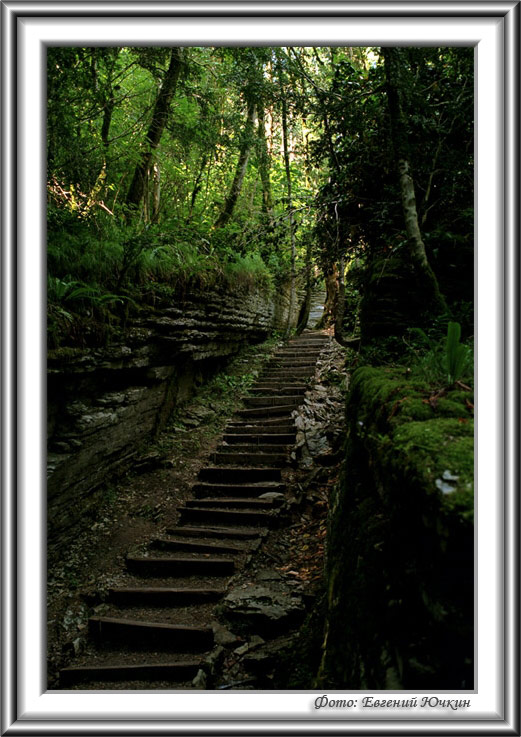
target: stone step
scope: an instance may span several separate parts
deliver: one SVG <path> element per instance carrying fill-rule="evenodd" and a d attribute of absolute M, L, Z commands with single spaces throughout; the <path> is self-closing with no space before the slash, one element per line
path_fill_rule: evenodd
<path fill-rule="evenodd" d="M 250 442 L 250 438 L 255 438 L 255 436 L 244 436 L 248 439 L 243 443 L 231 443 L 233 444 L 224 443 L 217 447 L 217 453 L 234 453 L 254 455 L 256 460 L 259 454 L 287 454 L 287 446 L 293 446 L 293 440 L 290 442 L 285 444 L 281 443 L 260 443 Z"/>
<path fill-rule="evenodd" d="M 178 557 L 126 556 L 127 569 L 133 573 L 146 576 L 174 576 L 178 577 L 202 575 L 215 576 L 225 576 L 233 574 L 235 567 L 234 560 L 225 558 L 201 558 Z M 181 508 L 181 512 L 187 508 Z"/>
<path fill-rule="evenodd" d="M 294 357 L 298 358 L 303 357 L 314 358 L 319 356 L 322 350 L 321 345 L 316 347 L 296 347 L 284 349 L 278 351 L 273 354 L 272 358 L 277 359 L 281 357 Z"/>
<path fill-rule="evenodd" d="M 257 539 L 266 531 L 257 527 L 253 529 L 234 527 L 221 527 L 212 525 L 212 526 L 197 527 L 193 526 L 180 526 L 173 528 L 166 529 L 167 534 L 178 535 L 185 535 L 191 537 L 222 538 L 246 540 Z"/>
<path fill-rule="evenodd" d="M 245 549 L 235 545 L 223 543 L 208 543 L 197 541 L 192 541 L 185 538 L 165 538 L 161 537 L 152 540 L 150 544 L 150 548 L 171 551 L 197 552 L 215 554 L 232 554 L 245 552 Z M 216 506 L 211 503 L 206 506 Z M 214 500 L 204 500 L 211 502 Z"/>
<path fill-rule="evenodd" d="M 295 348 L 312 347 L 324 347 L 328 342 L 327 336 L 325 339 L 321 338 L 314 338 L 316 339 L 308 338 L 298 340 L 298 339 L 289 341 L 286 345 L 290 350 L 295 347 Z"/>
<path fill-rule="evenodd" d="M 284 466 L 288 461 L 287 453 L 260 453 L 250 452 L 216 452 L 211 455 L 211 460 L 215 465 L 230 466 L 238 466 L 243 465 L 250 466 L 254 464 L 257 466 L 280 467 Z"/>
<path fill-rule="evenodd" d="M 278 406 L 282 403 L 285 405 L 290 405 L 297 406 L 303 403 L 302 395 L 263 395 L 258 397 L 248 397 L 244 398 L 244 404 L 248 407 L 257 407 Z"/>
<path fill-rule="evenodd" d="M 142 681 L 185 681 L 192 680 L 198 672 L 200 665 L 200 661 L 193 661 L 162 663 L 147 663 L 135 665 L 124 664 L 120 665 L 95 665 L 63 668 L 60 672 L 60 684 L 61 688 L 87 681 L 99 681 L 104 682 L 137 680 Z"/>
<path fill-rule="evenodd" d="M 168 607 L 185 606 L 216 601 L 226 593 L 226 589 L 216 588 L 179 588 L 157 587 L 119 587 L 108 590 L 108 601 L 121 606 L 140 606 L 147 607 L 151 606 Z"/>
<path fill-rule="evenodd" d="M 281 481 L 281 473 L 280 468 L 260 467 L 235 467 L 219 466 L 213 467 L 209 466 L 200 470 L 199 475 L 199 479 L 204 482 L 208 482 L 212 483 L 217 482 L 234 484 L 244 482 Z"/>
<path fill-rule="evenodd" d="M 199 627 L 184 625 L 175 625 L 157 622 L 150 622 L 120 618 L 95 616 L 89 619 L 89 634 L 97 644 L 103 644 L 107 642 L 121 642 L 134 649 L 147 649 L 153 646 L 165 650 L 175 649 L 180 652 L 203 652 L 209 650 L 213 645 L 214 639 L 212 627 Z"/>
<path fill-rule="evenodd" d="M 249 409 L 238 410 L 235 415 L 242 418 L 248 418 L 271 417 L 273 416 L 290 414 L 295 408 L 296 404 L 280 404 L 282 405 L 270 406 L 262 406 Z M 299 399 L 299 405 L 301 402 L 300 397 Z"/>
<path fill-rule="evenodd" d="M 285 386 L 276 380 L 270 380 L 272 381 L 256 385 L 250 389 L 250 393 L 255 393 L 255 395 L 266 393 L 273 393 L 282 396 L 299 394 L 300 396 L 304 395 L 307 390 L 306 385 Z"/>
<path fill-rule="evenodd" d="M 223 441 L 229 445 L 233 446 L 238 445 L 247 445 L 252 446 L 256 445 L 260 448 L 270 448 L 272 449 L 278 445 L 293 445 L 295 440 L 295 432 L 289 433 L 249 433 L 248 432 L 233 434 L 224 434 Z"/>
<path fill-rule="evenodd" d="M 286 350 L 291 352 L 300 351 L 298 352 L 312 351 L 318 353 L 322 351 L 327 344 L 327 341 L 316 340 L 307 340 L 300 343 L 288 343 Z"/>
<path fill-rule="evenodd" d="M 317 362 L 316 360 L 300 359 L 288 357 L 279 359 L 268 364 L 266 368 L 281 367 L 302 368 L 311 367 L 315 367 Z"/>
<path fill-rule="evenodd" d="M 267 368 L 262 374 L 260 378 L 261 380 L 270 379 L 277 379 L 282 381 L 286 381 L 290 379 L 301 380 L 304 378 L 310 378 L 314 373 L 314 366 L 312 370 L 297 368 Z"/>
<path fill-rule="evenodd" d="M 268 425 L 274 428 L 277 428 L 282 425 L 287 425 L 289 424 L 295 427 L 293 418 L 275 416 L 263 418 L 250 417 L 240 418 L 235 416 L 227 423 L 227 427 L 261 425 Z"/>
<path fill-rule="evenodd" d="M 226 524 L 253 525 L 259 525 L 270 526 L 275 522 L 276 518 L 272 512 L 253 510 L 227 510 L 208 508 L 183 507 L 179 509 L 181 516 L 181 524 L 185 522 Z"/>
<path fill-rule="evenodd" d="M 236 432 L 240 433 L 259 432 L 264 432 L 263 427 L 266 433 L 296 433 L 296 428 L 293 420 L 286 417 L 281 418 L 253 419 L 238 420 L 227 424 L 225 431 L 226 434 L 232 434 Z"/>
<path fill-rule="evenodd" d="M 236 508 L 266 509 L 273 509 L 274 505 L 273 499 L 267 499 L 232 497 L 207 497 L 205 498 L 187 500 L 184 504 L 188 507 Z"/>
<path fill-rule="evenodd" d="M 224 496 L 225 498 L 238 497 L 250 497 L 254 498 L 268 492 L 284 493 L 286 489 L 285 484 L 274 482 L 267 482 L 258 484 L 217 484 L 201 483 L 195 484 L 192 488 L 193 495 L 198 498 L 207 497 L 217 497 Z"/>

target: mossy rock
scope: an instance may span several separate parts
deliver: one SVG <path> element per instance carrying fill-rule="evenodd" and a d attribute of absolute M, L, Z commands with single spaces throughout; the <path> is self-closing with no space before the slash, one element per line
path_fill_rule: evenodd
<path fill-rule="evenodd" d="M 364 366 L 353 372 L 347 403 L 348 432 L 345 470 L 331 497 L 328 542 L 328 608 L 324 653 L 316 685 L 322 688 L 379 689 L 394 687 L 429 690 L 472 687 L 473 630 L 473 438 L 472 392 L 446 387 L 443 394 L 400 368 Z"/>

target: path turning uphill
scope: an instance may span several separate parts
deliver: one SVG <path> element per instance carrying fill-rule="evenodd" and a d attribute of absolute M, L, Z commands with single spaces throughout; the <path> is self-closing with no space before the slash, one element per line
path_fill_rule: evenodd
<path fill-rule="evenodd" d="M 278 350 L 244 400 L 244 406 L 228 423 L 222 441 L 192 488 L 192 496 L 179 511 L 179 522 L 163 537 L 152 540 L 144 554 L 126 556 L 125 585 L 110 590 L 105 611 L 89 619 L 89 641 L 85 651 L 72 666 L 61 670 L 60 688 L 134 688 L 137 681 L 140 688 L 185 689 L 194 688 L 193 680 L 210 661 L 218 625 L 213 609 L 225 594 L 231 577 L 244 566 L 260 545 L 267 529 L 281 523 L 280 506 L 286 490 L 283 475 L 296 434 L 292 413 L 303 401 L 308 381 L 314 374 L 318 356 L 328 339 L 326 333 L 307 330 Z"/>

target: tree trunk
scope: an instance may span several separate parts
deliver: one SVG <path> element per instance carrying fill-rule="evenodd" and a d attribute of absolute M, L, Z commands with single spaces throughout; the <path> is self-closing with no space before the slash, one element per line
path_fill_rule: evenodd
<path fill-rule="evenodd" d="M 339 257 L 338 268 L 338 289 L 335 309 L 334 330 L 334 336 L 336 341 L 342 345 L 346 345 L 344 334 L 344 324 L 343 326 L 345 309 L 345 260 L 343 255 Z"/>
<path fill-rule="evenodd" d="M 156 162 L 153 166 L 153 181 L 152 194 L 151 217 L 151 223 L 158 223 L 160 211 L 160 204 L 161 182 L 159 164 Z"/>
<path fill-rule="evenodd" d="M 246 172 L 253 135 L 252 137 L 255 115 L 255 104 L 252 100 L 248 100 L 247 117 L 244 129 L 240 151 L 234 178 L 222 212 L 216 222 L 214 227 L 218 228 L 227 224 L 231 218 L 242 187 L 243 180 Z"/>
<path fill-rule="evenodd" d="M 311 243 L 311 239 L 308 238 L 306 246 L 306 288 L 304 305 L 301 311 L 299 322 L 297 326 L 297 332 L 300 333 L 305 329 L 309 320 L 312 292 L 312 262 Z"/>
<path fill-rule="evenodd" d="M 426 306 L 438 313 L 449 312 L 446 303 L 440 291 L 436 277 L 428 261 L 419 225 L 413 180 L 410 170 L 407 134 L 401 108 L 397 83 L 396 70 L 398 50 L 394 48 L 383 48 L 388 103 L 391 127 L 391 134 L 398 172 L 409 254 L 419 280 L 418 287 L 425 291 Z"/>
<path fill-rule="evenodd" d="M 202 155 L 199 171 L 195 180 L 191 196 L 190 205 L 187 221 L 190 222 L 192 218 L 195 205 L 196 198 L 202 187 L 201 182 L 207 163 L 208 157 L 206 153 Z"/>
<path fill-rule="evenodd" d="M 105 185 L 107 174 L 107 162 L 109 147 L 109 134 L 113 111 L 115 102 L 113 90 L 110 88 L 108 96 L 104 103 L 103 110 L 103 119 L 101 131 L 101 137 L 104 151 L 102 165 L 100 171 L 94 184 L 89 193 L 87 204 L 87 214 L 93 206 L 98 203 L 98 199 Z"/>
<path fill-rule="evenodd" d="M 320 323 L 320 327 L 325 327 L 331 324 L 334 319 L 338 295 L 338 272 L 337 265 L 327 263 L 324 272 L 326 291 L 326 301 L 324 307 L 324 313 Z"/>
<path fill-rule="evenodd" d="M 176 89 L 182 63 L 180 47 L 172 47 L 169 66 L 157 97 L 153 112 L 152 119 L 146 137 L 144 150 L 134 172 L 133 178 L 126 199 L 126 203 L 129 208 L 135 210 L 139 207 L 144 196 L 147 174 L 151 167 L 154 153 L 158 146 L 168 119 L 169 106 Z"/>
<path fill-rule="evenodd" d="M 292 188 L 288 142 L 287 104 L 282 73 L 282 66 L 279 60 L 279 77 L 281 93 L 282 111 L 282 129 L 283 149 L 287 189 L 287 205 L 290 236 L 291 251 L 290 292 L 290 301 L 288 317 L 287 334 L 290 330 L 292 314 L 295 308 L 296 298 L 296 252 L 295 235 L 294 218 L 292 202 Z"/>
<path fill-rule="evenodd" d="M 257 113 L 258 117 L 258 124 L 257 128 L 258 140 L 258 157 L 259 169 L 262 187 L 262 210 L 268 217 L 271 221 L 273 208 L 273 203 L 270 178 L 270 162 L 265 130 L 265 113 L 263 105 L 259 105 Z"/>

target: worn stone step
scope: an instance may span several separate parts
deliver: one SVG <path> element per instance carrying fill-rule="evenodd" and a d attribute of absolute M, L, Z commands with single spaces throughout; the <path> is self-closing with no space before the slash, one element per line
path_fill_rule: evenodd
<path fill-rule="evenodd" d="M 250 393 L 257 395 L 265 393 L 271 393 L 282 396 L 289 395 L 304 395 L 307 390 L 306 385 L 285 386 L 275 379 L 270 382 L 260 383 L 250 389 Z"/>
<path fill-rule="evenodd" d="M 283 418 L 254 419 L 246 419 L 242 421 L 231 422 L 226 425 L 225 434 L 244 433 L 251 434 L 258 433 L 282 433 L 287 434 L 296 432 L 296 428 L 292 419 Z"/>
<path fill-rule="evenodd" d="M 268 406 L 270 407 L 262 406 L 248 409 L 238 410 L 236 413 L 237 416 L 243 418 L 251 418 L 268 417 L 289 414 L 295 409 L 296 404 L 280 404 L 282 405 Z M 299 399 L 299 405 L 301 402 L 300 397 Z"/>
<path fill-rule="evenodd" d="M 235 565 L 233 559 L 221 558 L 202 558 L 176 557 L 127 556 L 126 561 L 127 569 L 133 573 L 146 576 L 174 576 L 178 577 L 202 575 L 223 576 L 231 575 L 234 571 Z"/>
<path fill-rule="evenodd" d="M 307 368 L 269 368 L 265 369 L 261 375 L 261 380 L 268 379 L 276 379 L 286 381 L 292 379 L 298 379 L 300 380 L 311 377 L 314 373 L 314 366 L 313 369 L 308 370 Z"/>
<path fill-rule="evenodd" d="M 286 343 L 287 348 L 292 348 L 293 346 L 297 346 L 300 348 L 303 346 L 311 346 L 326 345 L 330 338 L 326 335 L 325 336 L 317 335 L 315 336 L 308 335 L 304 336 L 300 336 L 299 338 L 294 338 Z"/>
<path fill-rule="evenodd" d="M 193 495 L 198 498 L 205 497 L 218 497 L 223 496 L 227 498 L 236 497 L 250 497 L 254 498 L 268 492 L 284 493 L 286 489 L 285 484 L 274 482 L 267 482 L 263 483 L 239 484 L 217 484 L 201 483 L 195 484 L 192 488 Z"/>
<path fill-rule="evenodd" d="M 223 441 L 229 445 L 233 446 L 238 445 L 257 445 L 260 449 L 273 448 L 278 445 L 293 445 L 295 440 L 295 432 L 289 433 L 245 433 L 227 434 L 223 435 Z"/>
<path fill-rule="evenodd" d="M 63 688 L 83 682 L 92 681 L 110 682 L 115 681 L 185 681 L 192 680 L 198 672 L 200 665 L 200 661 L 196 660 L 182 662 L 158 663 L 146 663 L 135 665 L 124 664 L 81 666 L 64 668 L 60 672 L 60 686 Z"/>
<path fill-rule="evenodd" d="M 281 473 L 280 468 L 258 467 L 243 467 L 209 466 L 200 470 L 199 475 L 200 480 L 206 482 L 225 482 L 230 483 L 251 482 L 274 481 L 281 481 Z"/>
<path fill-rule="evenodd" d="M 279 406 L 280 404 L 297 406 L 301 404 L 303 400 L 301 395 L 263 395 L 258 397 L 245 397 L 243 401 L 247 407 L 256 407 Z"/>
<path fill-rule="evenodd" d="M 330 340 L 330 336 L 320 330 L 304 330 L 297 336 L 291 338 L 285 345 L 289 345 L 301 342 L 308 341 L 313 341 L 326 342 Z"/>
<path fill-rule="evenodd" d="M 266 531 L 261 528 L 221 527 L 213 525 L 209 526 L 182 526 L 166 529 L 167 534 L 178 535 L 185 535 L 190 537 L 221 538 L 244 540 L 252 540 L 260 538 Z"/>
<path fill-rule="evenodd" d="M 261 425 L 269 425 L 277 428 L 281 425 L 286 425 L 291 424 L 294 428 L 294 421 L 292 418 L 275 416 L 263 418 L 249 417 L 241 418 L 235 417 L 227 423 L 227 427 Z"/>
<path fill-rule="evenodd" d="M 306 351 L 315 352 L 318 354 L 322 351 L 327 344 L 327 341 L 311 341 L 307 340 L 300 343 L 291 343 L 287 344 L 287 350 L 293 352 L 297 351 L 303 353 Z"/>
<path fill-rule="evenodd" d="M 214 638 L 212 628 L 183 625 L 175 625 L 158 622 L 148 622 L 119 618 L 97 616 L 89 618 L 89 634 L 97 644 L 108 642 L 121 642 L 134 649 L 146 649 L 152 646 L 165 650 L 175 649 L 180 652 L 203 652 L 208 650 L 213 646 Z"/>
<path fill-rule="evenodd" d="M 150 548 L 171 551 L 197 552 L 215 554 L 235 554 L 244 553 L 246 549 L 239 546 L 221 542 L 211 543 L 189 540 L 185 538 L 178 538 L 174 537 L 168 538 L 161 537 L 152 540 L 150 544 Z M 207 506 L 216 506 L 213 500 L 204 500 L 210 502 Z M 186 502 L 187 506 L 192 506 L 190 502 Z M 191 503 L 196 500 L 190 500 Z"/>
<path fill-rule="evenodd" d="M 310 360 L 310 359 L 287 357 L 289 358 L 281 358 L 268 364 L 267 368 L 278 367 L 291 367 L 300 368 L 311 367 L 315 367 L 317 362 L 315 359 Z"/>
<path fill-rule="evenodd" d="M 319 347 L 314 347 L 290 348 L 281 350 L 273 354 L 272 359 L 276 360 L 280 358 L 290 357 L 291 358 L 315 358 L 319 356 L 323 348 Z"/>
<path fill-rule="evenodd" d="M 181 523 L 187 522 L 204 523 L 252 525 L 261 525 L 270 526 L 275 523 L 276 518 L 272 512 L 256 510 L 227 510 L 208 508 L 183 507 L 179 509 Z"/>
<path fill-rule="evenodd" d="M 264 509 L 273 509 L 274 505 L 273 499 L 261 499 L 248 497 L 244 498 L 238 497 L 208 497 L 204 498 L 187 500 L 184 504 L 188 507 L 225 508 L 241 508 Z"/>
<path fill-rule="evenodd" d="M 277 361 L 264 367 L 258 378 L 258 381 L 262 381 L 273 372 L 281 372 L 283 376 L 290 374 L 295 374 L 295 377 L 302 380 L 302 375 L 314 371 L 317 364 L 317 362 L 315 361 L 303 364 L 301 363 Z"/>
<path fill-rule="evenodd" d="M 211 454 L 211 461 L 217 465 L 222 465 L 239 466 L 243 464 L 247 466 L 254 464 L 257 466 L 282 467 L 288 462 L 287 453 L 283 453 L 227 452 L 218 452 Z"/>
<path fill-rule="evenodd" d="M 108 595 L 109 602 L 122 606 L 141 606 L 146 607 L 153 606 L 168 607 L 185 606 L 216 601 L 222 597 L 227 590 L 220 588 L 180 588 L 158 587 L 118 587 L 109 590 Z"/>
<path fill-rule="evenodd" d="M 255 438 L 255 436 L 246 436 L 246 441 L 242 443 L 235 443 L 229 444 L 225 442 L 217 447 L 217 453 L 234 453 L 254 455 L 255 459 L 258 457 L 258 454 L 287 454 L 287 446 L 293 445 L 293 441 L 285 444 L 281 443 L 266 443 L 250 442 L 250 438 Z"/>

